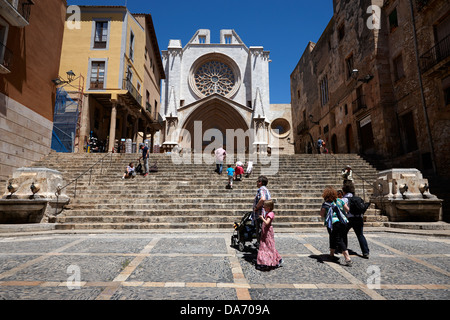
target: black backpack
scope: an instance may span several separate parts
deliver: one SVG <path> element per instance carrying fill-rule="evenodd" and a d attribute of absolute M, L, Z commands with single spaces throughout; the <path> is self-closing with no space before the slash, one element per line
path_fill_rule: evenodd
<path fill-rule="evenodd" d="M 363 199 L 359 197 L 355 196 L 348 198 L 348 204 L 350 212 L 353 216 L 362 216 L 366 211 L 370 205 L 370 203 L 365 203 Z"/>

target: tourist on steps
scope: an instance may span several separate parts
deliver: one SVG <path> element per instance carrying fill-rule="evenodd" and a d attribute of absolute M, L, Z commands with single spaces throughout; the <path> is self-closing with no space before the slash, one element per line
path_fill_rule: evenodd
<path fill-rule="evenodd" d="M 265 215 L 265 211 L 263 205 L 265 200 L 271 200 L 271 195 L 267 187 L 268 181 L 268 177 L 260 175 L 257 180 L 257 186 L 258 188 L 257 193 L 254 199 L 252 217 L 252 223 L 255 227 L 257 239 L 257 248 L 259 245 L 260 239 L 261 225 L 261 221 L 259 218 L 260 215 Z"/>
<path fill-rule="evenodd" d="M 275 215 L 273 211 L 274 207 L 274 202 L 271 200 L 266 200 L 263 205 L 264 215 L 260 215 L 259 218 L 262 222 L 261 232 L 260 243 L 257 256 L 256 269 L 266 271 L 275 268 L 280 267 L 283 262 L 283 260 L 278 252 L 275 247 L 275 243 L 274 234 L 272 223 Z"/>
<path fill-rule="evenodd" d="M 124 176 L 123 174 L 122 179 L 135 178 L 136 174 L 133 162 L 130 162 L 125 171 Z"/>
<path fill-rule="evenodd" d="M 352 263 L 344 240 L 346 236 L 348 220 L 343 212 L 348 212 L 349 210 L 348 206 L 340 199 L 338 199 L 337 191 L 331 187 L 326 187 L 322 195 L 324 200 L 320 212 L 321 217 L 325 218 L 325 223 L 329 236 L 330 259 L 336 263 L 339 259 L 334 256 L 336 248 L 343 253 L 345 260 L 345 265 L 351 267 Z"/>

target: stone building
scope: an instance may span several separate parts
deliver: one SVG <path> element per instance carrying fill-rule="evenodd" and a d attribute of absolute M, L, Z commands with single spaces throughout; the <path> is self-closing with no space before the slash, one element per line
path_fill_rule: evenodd
<path fill-rule="evenodd" d="M 275 149 L 281 153 L 293 153 L 293 146 L 289 143 L 292 130 L 290 105 L 283 104 L 271 105 L 269 89 L 269 52 L 260 46 L 247 47 L 234 30 L 220 30 L 220 43 L 211 43 L 210 30 L 200 29 L 183 48 L 180 40 L 170 40 L 167 50 L 162 52 L 163 64 L 165 69 L 166 79 L 162 81 L 161 98 L 161 112 L 164 128 L 160 136 L 160 142 L 164 151 L 171 151 L 173 147 L 200 153 L 208 146 L 225 146 L 228 152 L 256 152 Z"/>
<path fill-rule="evenodd" d="M 320 137 L 326 141 L 329 150 L 335 153 L 358 153 L 389 168 L 396 167 L 417 168 L 425 173 L 450 178 L 450 154 L 448 146 L 450 135 L 450 2 L 435 0 L 384 1 L 368 0 L 357 1 L 333 0 L 334 14 L 317 43 L 309 43 L 291 75 L 291 101 L 296 153 L 314 152 L 316 141 Z"/>
<path fill-rule="evenodd" d="M 62 41 L 67 4 L 65 0 L 0 0 L 0 180 L 4 180 L 13 174 L 14 169 L 28 165 L 46 155 L 50 152 L 53 126 L 53 112 L 56 88 L 52 80 L 58 76 Z"/>

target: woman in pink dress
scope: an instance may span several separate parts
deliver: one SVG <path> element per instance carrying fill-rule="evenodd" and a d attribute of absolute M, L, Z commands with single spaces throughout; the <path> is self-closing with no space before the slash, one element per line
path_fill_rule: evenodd
<path fill-rule="evenodd" d="M 275 246 L 274 233 L 272 225 L 272 222 L 274 218 L 274 202 L 271 200 L 266 200 L 264 203 L 264 210 L 267 214 L 258 216 L 263 221 L 262 226 L 260 242 L 257 258 L 256 264 L 256 268 L 260 270 L 267 270 L 273 268 L 280 267 L 283 261 Z"/>

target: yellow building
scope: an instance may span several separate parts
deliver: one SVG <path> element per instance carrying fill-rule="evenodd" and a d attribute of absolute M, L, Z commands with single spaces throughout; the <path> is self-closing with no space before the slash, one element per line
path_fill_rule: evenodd
<path fill-rule="evenodd" d="M 81 107 L 78 130 L 76 134 L 74 151 L 82 152 L 86 150 L 90 135 L 95 136 L 106 151 L 117 150 L 118 142 L 125 139 L 130 139 L 138 144 L 149 138 L 153 138 L 154 133 L 160 128 L 157 117 L 160 97 L 160 80 L 165 78 L 162 63 L 152 20 L 149 14 L 131 14 L 125 6 L 74 6 L 69 8 L 64 34 L 60 68 L 60 75 L 70 71 L 77 77 L 76 81 L 64 82 L 62 86 Z"/>

